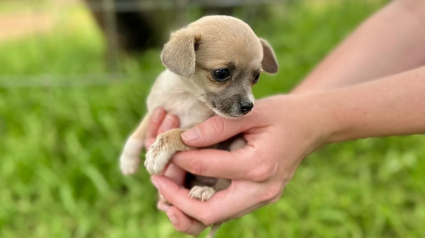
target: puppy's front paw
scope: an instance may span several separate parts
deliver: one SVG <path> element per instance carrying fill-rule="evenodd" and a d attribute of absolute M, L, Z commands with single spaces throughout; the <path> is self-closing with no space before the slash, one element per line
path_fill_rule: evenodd
<path fill-rule="evenodd" d="M 216 191 L 211 187 L 205 186 L 195 186 L 190 190 L 189 195 L 191 198 L 195 198 L 202 201 L 206 201 L 208 200 L 214 195 Z"/>
<path fill-rule="evenodd" d="M 120 166 L 121 170 L 124 175 L 131 175 L 135 173 L 138 169 L 140 162 L 140 158 L 137 156 L 131 156 L 124 154 L 120 156 Z"/>
<path fill-rule="evenodd" d="M 158 174 L 162 171 L 169 161 L 171 157 L 174 153 L 164 142 L 162 138 L 158 138 L 155 142 L 149 149 L 146 155 L 146 159 L 144 164 L 146 168 L 150 174 Z"/>

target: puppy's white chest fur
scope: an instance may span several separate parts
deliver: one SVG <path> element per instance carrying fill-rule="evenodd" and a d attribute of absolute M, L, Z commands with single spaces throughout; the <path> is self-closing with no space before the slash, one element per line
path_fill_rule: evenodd
<path fill-rule="evenodd" d="M 168 70 L 167 70 L 159 75 L 152 88 L 147 100 L 147 105 L 149 113 L 152 114 L 156 108 L 161 107 L 165 109 L 170 114 L 175 115 L 179 118 L 180 124 L 180 128 L 186 129 L 200 123 L 215 114 L 204 102 L 200 101 L 200 96 L 196 89 L 185 79 L 175 74 Z"/>

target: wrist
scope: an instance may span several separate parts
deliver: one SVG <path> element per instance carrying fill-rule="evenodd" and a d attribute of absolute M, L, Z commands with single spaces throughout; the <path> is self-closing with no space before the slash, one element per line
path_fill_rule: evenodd
<path fill-rule="evenodd" d="M 314 139 L 314 143 L 317 149 L 324 145 L 335 142 L 337 142 L 336 136 L 340 130 L 341 127 L 340 122 L 335 112 L 335 106 L 329 98 L 329 92 L 314 92 L 312 93 L 305 94 L 297 96 L 303 101 L 302 106 L 306 109 L 308 123 L 307 124 L 310 131 L 311 135 Z"/>
<path fill-rule="evenodd" d="M 338 128 L 335 117 L 333 115 L 332 105 L 328 104 L 329 100 L 324 100 L 325 95 L 318 92 L 312 93 L 305 93 L 297 95 L 283 95 L 270 98 L 272 103 L 272 108 L 273 108 L 271 117 L 274 117 L 274 122 L 273 124 L 282 126 L 283 132 L 291 134 L 293 136 L 292 140 L 302 142 L 303 151 L 304 157 L 318 149 L 324 145 L 332 142 L 333 136 Z M 281 112 L 279 116 L 275 114 L 277 111 Z"/>

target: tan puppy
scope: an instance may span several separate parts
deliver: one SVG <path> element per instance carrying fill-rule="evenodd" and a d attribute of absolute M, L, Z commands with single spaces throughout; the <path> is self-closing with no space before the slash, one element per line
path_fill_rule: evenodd
<path fill-rule="evenodd" d="M 150 174 L 159 174 L 176 152 L 194 149 L 184 144 L 181 138 L 181 132 L 205 120 L 214 115 L 218 115 L 229 118 L 235 118 L 249 113 L 253 108 L 254 99 L 251 88 L 258 80 L 261 72 L 276 73 L 278 69 L 277 62 L 273 50 L 265 40 L 258 38 L 249 26 L 241 20 L 227 16 L 207 16 L 196 21 L 172 34 L 170 40 L 164 47 L 161 54 L 161 60 L 167 70 L 160 75 L 153 86 L 147 100 L 148 113 L 134 133 L 129 138 L 126 143 L 120 159 L 121 169 L 124 174 L 129 175 L 135 173 L 140 163 L 140 153 L 144 143 L 144 139 L 152 112 L 158 107 L 162 107 L 169 113 L 175 115 L 179 118 L 181 128 L 168 131 L 158 136 L 146 155 L 145 165 Z M 226 180 L 218 180 L 217 184 L 210 186 L 202 186 L 202 183 L 193 183 L 200 185 L 191 187 L 190 196 L 204 201 L 209 199 L 216 191 L 227 188 L 229 184 Z M 232 151 L 242 147 L 247 143 L 241 136 L 231 141 L 215 147 Z"/>

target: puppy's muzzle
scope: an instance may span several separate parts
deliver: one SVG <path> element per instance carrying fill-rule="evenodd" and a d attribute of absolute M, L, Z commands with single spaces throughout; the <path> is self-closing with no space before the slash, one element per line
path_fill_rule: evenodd
<path fill-rule="evenodd" d="M 244 113 L 244 115 L 248 113 L 252 110 L 253 106 L 254 106 L 252 102 L 241 102 L 240 104 L 240 108 L 243 115 Z"/>

